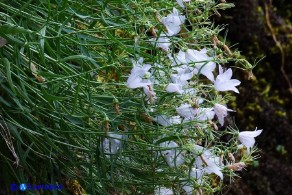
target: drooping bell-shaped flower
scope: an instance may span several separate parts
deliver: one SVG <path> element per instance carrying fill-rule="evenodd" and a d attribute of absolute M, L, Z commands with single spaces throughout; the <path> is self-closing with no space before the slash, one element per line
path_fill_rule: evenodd
<path fill-rule="evenodd" d="M 217 175 L 223 180 L 223 174 L 221 170 L 221 167 L 218 165 L 219 161 L 219 157 L 206 157 L 204 154 L 198 157 L 197 157 L 195 162 L 196 166 L 204 171 L 209 174 L 213 173 Z"/>
<path fill-rule="evenodd" d="M 165 115 L 159 115 L 157 116 L 153 119 L 153 120 L 159 124 L 163 126 L 170 126 L 174 124 L 180 124 L 182 120 L 180 116 L 175 116 L 169 117 Z"/>
<path fill-rule="evenodd" d="M 187 73 L 183 73 L 183 71 L 182 70 L 178 70 L 178 74 L 172 74 L 171 77 L 172 83 L 171 83 L 166 87 L 166 91 L 170 93 L 176 92 L 180 94 L 182 94 L 184 92 L 183 87 L 187 85 L 189 85 L 188 84 L 187 80 L 191 79 L 193 76 L 193 74 L 191 72 Z"/>
<path fill-rule="evenodd" d="M 239 132 L 239 134 L 238 138 L 239 142 L 243 144 L 247 149 L 247 153 L 250 153 L 250 148 L 252 148 L 254 146 L 255 142 L 255 137 L 256 137 L 262 133 L 262 130 L 259 130 L 255 129 L 255 131 L 245 131 Z"/>
<path fill-rule="evenodd" d="M 198 107 L 197 112 L 196 120 L 201 121 L 212 120 L 214 118 L 215 114 L 215 111 L 214 113 L 213 108 L 199 108 Z"/>
<path fill-rule="evenodd" d="M 224 118 L 228 115 L 227 112 L 228 111 L 234 111 L 230 109 L 229 109 L 226 107 L 220 104 L 216 103 L 214 106 L 214 110 L 217 117 L 221 126 L 225 125 L 224 124 Z"/>
<path fill-rule="evenodd" d="M 184 117 L 184 122 L 195 120 L 200 121 L 211 120 L 214 118 L 215 114 L 215 113 L 213 110 L 213 108 L 202 108 L 204 107 L 195 108 L 190 104 L 182 104 L 181 106 L 176 108 L 177 113 L 182 117 Z M 203 102 L 204 101 L 202 98 L 198 97 L 197 98 L 196 102 L 195 102 L 197 106 Z M 195 91 L 193 94 L 194 95 Z"/>
<path fill-rule="evenodd" d="M 220 158 L 216 156 L 209 150 L 202 147 L 203 146 L 194 145 L 194 150 L 193 150 L 195 154 L 199 155 L 196 159 L 194 164 L 196 169 L 198 169 L 209 174 L 213 173 L 217 175 L 222 179 L 223 179 L 223 174 L 221 170 L 220 163 Z"/>
<path fill-rule="evenodd" d="M 182 94 L 183 92 L 183 85 L 182 87 L 181 83 L 171 83 L 167 85 L 166 90 L 167 92 L 171 93 L 175 93 L 175 92 L 179 94 Z"/>
<path fill-rule="evenodd" d="M 161 147 L 171 148 L 172 149 L 161 151 L 161 152 L 167 163 L 170 167 L 178 166 L 184 163 L 184 160 L 182 154 L 177 150 L 178 146 L 178 144 L 176 142 L 172 141 L 168 141 L 160 144 Z"/>
<path fill-rule="evenodd" d="M 209 80 L 213 82 L 214 81 L 214 77 L 213 72 L 216 67 L 216 63 L 211 60 L 215 60 L 213 58 L 208 56 L 207 54 L 207 50 L 205 48 L 200 51 L 192 49 L 188 49 L 186 52 L 186 57 L 188 61 L 188 62 L 195 63 L 195 67 L 194 72 L 196 74 L 200 73 L 207 77 Z"/>
<path fill-rule="evenodd" d="M 197 113 L 197 110 L 192 107 L 192 105 L 188 104 L 182 104 L 180 107 L 176 108 L 177 113 L 181 116 L 189 120 L 192 119 L 194 119 Z"/>
<path fill-rule="evenodd" d="M 147 87 L 145 86 L 150 85 L 153 83 L 150 81 L 150 77 L 151 73 L 147 71 L 149 71 L 152 65 L 148 64 L 143 65 L 143 58 L 141 58 L 136 62 L 137 61 L 132 61 L 134 67 L 133 68 L 131 71 L 131 73 L 127 81 L 127 87 L 132 89 L 136 88 Z"/>
<path fill-rule="evenodd" d="M 162 22 L 165 26 L 167 30 L 169 36 L 171 36 L 175 35 L 179 33 L 181 29 L 180 25 L 184 23 L 185 21 L 185 16 L 179 14 L 178 10 L 175 8 L 173 8 L 173 13 L 167 15 L 167 17 L 164 17 L 162 18 Z"/>
<path fill-rule="evenodd" d="M 188 60 L 186 58 L 186 52 L 185 52 L 182 50 L 181 49 L 178 53 L 173 55 L 173 56 L 170 54 L 168 54 L 168 56 L 172 63 L 172 66 L 186 69 L 187 67 L 188 69 Z M 185 66 L 182 66 L 183 65 Z"/>
<path fill-rule="evenodd" d="M 163 49 L 163 50 L 168 52 L 169 50 L 169 48 L 171 45 L 170 39 L 168 38 L 166 34 L 163 33 L 162 32 L 158 38 L 151 38 L 149 41 L 154 45 L 159 48 Z"/>
<path fill-rule="evenodd" d="M 239 93 L 238 88 L 237 90 L 236 86 L 240 85 L 241 82 L 239 80 L 235 79 L 231 79 L 232 75 L 232 69 L 227 69 L 224 73 L 221 66 L 219 66 L 219 74 L 216 79 L 214 83 L 214 86 L 217 91 L 227 91 L 231 90 L 237 93 Z"/>

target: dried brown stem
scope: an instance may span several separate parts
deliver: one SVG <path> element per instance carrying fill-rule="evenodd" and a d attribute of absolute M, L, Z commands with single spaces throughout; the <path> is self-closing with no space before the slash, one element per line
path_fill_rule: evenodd
<path fill-rule="evenodd" d="M 273 40 L 280 51 L 281 55 L 281 65 L 280 70 L 286 81 L 289 87 L 289 91 L 291 94 L 292 96 L 292 85 L 289 78 L 286 73 L 285 70 L 285 55 L 284 50 L 282 46 L 280 41 L 277 40 L 276 34 L 272 25 L 270 21 L 269 8 L 269 7 L 266 3 L 264 4 L 265 10 L 265 18 L 267 26 L 272 36 Z M 269 3 L 271 4 L 271 0 Z"/>

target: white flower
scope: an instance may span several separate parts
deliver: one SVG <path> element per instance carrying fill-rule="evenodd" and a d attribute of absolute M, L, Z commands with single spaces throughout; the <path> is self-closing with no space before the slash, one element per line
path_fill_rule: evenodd
<path fill-rule="evenodd" d="M 150 40 L 153 45 L 156 45 L 156 47 L 161 48 L 165 51 L 169 51 L 169 48 L 171 44 L 170 40 L 167 36 L 167 35 L 163 33 L 162 32 L 158 38 L 154 38 L 150 39 Z"/>
<path fill-rule="evenodd" d="M 184 2 L 190 2 L 192 0 L 176 0 L 179 5 L 181 8 L 185 8 L 183 1 Z"/>
<path fill-rule="evenodd" d="M 169 117 L 165 115 L 159 115 L 153 119 L 154 121 L 163 126 L 167 126 L 165 127 L 175 124 L 179 124 L 181 123 L 181 119 L 180 116 L 175 116 Z"/>
<path fill-rule="evenodd" d="M 189 184 L 190 185 L 185 185 L 182 187 L 186 194 L 188 195 L 192 195 L 193 193 L 193 191 L 194 187 Z"/>
<path fill-rule="evenodd" d="M 188 85 L 188 84 L 187 80 L 191 79 L 193 76 L 194 75 L 190 72 L 191 73 L 182 73 L 185 71 L 179 70 L 178 69 L 179 74 L 173 74 L 171 75 L 171 79 L 173 83 L 171 83 L 166 87 L 166 91 L 170 93 L 176 92 L 180 94 L 184 93 L 183 86 Z"/>
<path fill-rule="evenodd" d="M 243 144 L 243 145 L 247 147 L 247 151 L 248 153 L 250 152 L 250 148 L 252 148 L 254 146 L 255 142 L 255 137 L 256 137 L 261 134 L 262 130 L 259 130 L 255 129 L 255 131 L 245 131 L 239 132 L 239 134 L 238 138 L 239 142 Z"/>
<path fill-rule="evenodd" d="M 216 79 L 214 83 L 214 86 L 217 91 L 227 91 L 231 90 L 237 93 L 239 93 L 238 89 L 234 86 L 236 86 L 240 85 L 241 82 L 239 80 L 235 79 L 231 79 L 232 75 L 232 70 L 230 68 L 226 70 L 228 71 L 223 72 L 223 70 L 221 66 L 219 66 L 219 74 Z"/>
<path fill-rule="evenodd" d="M 122 143 L 121 140 L 123 136 L 119 134 L 113 133 L 109 133 L 109 138 L 105 138 L 103 142 L 103 149 L 105 153 L 114 154 L 116 154 L 121 147 Z"/>
<path fill-rule="evenodd" d="M 215 112 L 214 113 L 213 108 L 198 108 L 197 110 L 197 114 L 196 118 L 198 121 L 202 121 L 211 120 L 214 118 Z"/>
<path fill-rule="evenodd" d="M 221 167 L 219 167 L 219 157 L 206 157 L 203 153 L 201 156 L 197 157 L 195 163 L 197 167 L 197 168 L 201 169 L 207 173 L 209 174 L 213 173 L 217 175 L 223 180 L 223 173 L 221 171 Z"/>
<path fill-rule="evenodd" d="M 186 57 L 189 63 L 191 63 L 189 62 L 195 63 L 195 67 L 194 72 L 196 74 L 200 73 L 207 77 L 210 81 L 214 81 L 214 76 L 212 72 L 213 72 L 216 67 L 216 66 L 215 62 L 211 61 L 214 59 L 207 55 L 207 51 L 205 48 L 200 51 L 192 49 L 188 49 L 186 52 Z"/>
<path fill-rule="evenodd" d="M 227 111 L 234 111 L 230 109 L 229 109 L 226 107 L 220 104 L 216 103 L 214 106 L 214 110 L 216 115 L 218 118 L 219 122 L 221 125 L 222 127 L 224 124 L 224 119 L 227 115 Z"/>
<path fill-rule="evenodd" d="M 169 59 L 172 61 L 172 66 L 186 69 L 187 67 L 188 69 L 187 63 L 188 65 L 188 62 L 186 58 L 186 52 L 185 52 L 181 50 L 178 53 L 173 55 L 173 56 L 170 54 L 168 54 Z M 186 65 L 184 66 L 181 65 Z M 180 65 L 182 66 L 179 66 Z"/>
<path fill-rule="evenodd" d="M 183 157 L 181 153 L 175 149 L 179 146 L 178 145 L 176 142 L 172 141 L 167 141 L 169 142 L 164 142 L 160 144 L 160 147 L 172 148 L 172 149 L 161 151 L 161 152 L 167 163 L 170 167 L 178 166 L 184 163 Z"/>
<path fill-rule="evenodd" d="M 176 108 L 177 113 L 181 116 L 187 119 L 193 119 L 197 113 L 197 110 L 193 108 L 190 104 L 182 104 L 180 107 Z"/>
<path fill-rule="evenodd" d="M 151 74 L 148 72 L 151 67 L 151 65 L 147 64 L 143 65 L 143 58 L 140 58 L 137 62 L 133 61 L 132 62 L 134 67 L 133 68 L 131 71 L 131 73 L 127 81 L 127 87 L 132 89 L 135 88 L 146 87 L 147 85 L 151 85 L 152 83 L 149 78 Z"/>
<path fill-rule="evenodd" d="M 178 67 L 173 68 L 179 72 L 189 73 L 191 72 L 195 74 L 199 74 L 198 73 L 202 74 L 207 77 L 207 78 L 213 82 L 214 81 L 214 77 L 213 72 L 216 67 L 216 63 L 211 60 L 215 60 L 213 58 L 208 56 L 207 54 L 207 50 L 205 48 L 200 51 L 192 49 L 189 49 L 185 52 L 181 50 L 180 50 L 178 54 L 174 55 L 174 58 L 170 55 L 168 55 L 169 58 L 172 62 L 172 66 L 182 65 Z M 190 63 L 194 63 L 196 67 L 192 67 L 188 65 Z"/>
<path fill-rule="evenodd" d="M 178 73 L 176 74 L 171 74 L 171 80 L 174 82 L 179 79 L 179 80 L 184 81 L 190 80 L 193 76 L 192 70 L 191 72 L 189 68 L 189 67 L 185 65 L 181 65 L 183 66 L 172 68 Z M 187 83 L 186 81 L 185 83 Z"/>
<path fill-rule="evenodd" d="M 181 122 L 181 117 L 179 116 L 175 116 L 169 117 L 165 115 L 160 115 L 156 116 L 153 120 L 159 124 L 163 126 L 169 126 L 175 124 L 180 124 Z"/>
<path fill-rule="evenodd" d="M 213 108 L 201 108 L 203 107 L 195 108 L 189 104 L 182 104 L 181 106 L 176 108 L 177 113 L 181 116 L 184 117 L 184 122 L 186 122 L 192 120 L 203 121 L 207 120 L 211 120 L 214 118 L 215 114 L 215 113 L 213 110 Z M 196 103 L 197 105 L 201 104 L 204 100 L 202 98 L 198 97 L 197 98 Z M 195 92 L 191 93 L 194 95 Z"/>
<path fill-rule="evenodd" d="M 192 168 L 190 174 L 190 176 L 198 180 L 199 182 L 200 183 L 201 183 L 203 174 L 204 174 L 204 171 L 202 169 Z"/>
<path fill-rule="evenodd" d="M 194 145 L 194 149 L 193 152 L 199 156 L 196 158 L 195 163 L 196 170 L 198 169 L 209 174 L 214 173 L 220 177 L 223 181 L 223 174 L 221 171 L 220 162 L 220 158 L 212 154 L 211 150 L 206 149 L 201 146 L 197 145 Z"/>
<path fill-rule="evenodd" d="M 182 104 L 181 106 L 176 108 L 177 113 L 181 116 L 184 117 L 184 121 L 196 120 L 199 121 L 212 120 L 214 117 L 215 113 L 213 110 L 213 108 L 205 108 L 199 107 L 201 108 L 193 108 L 193 106 L 189 104 Z M 204 100 L 202 98 L 198 97 L 196 103 L 197 105 L 201 104 Z"/>
<path fill-rule="evenodd" d="M 171 83 L 167 85 L 166 90 L 167 92 L 172 93 L 177 92 L 178 94 L 182 94 L 183 92 L 182 85 L 179 83 Z"/>
<path fill-rule="evenodd" d="M 163 17 L 162 19 L 162 23 L 164 24 L 167 29 L 169 37 L 170 36 L 175 35 L 179 33 L 181 29 L 180 26 L 182 24 L 185 22 L 185 16 L 179 15 L 179 13 L 177 9 L 175 8 L 173 8 L 173 12 L 172 14 L 168 14 L 167 17 Z"/>
<path fill-rule="evenodd" d="M 159 187 L 161 188 L 156 188 L 154 194 L 155 195 L 174 195 L 174 193 L 171 189 L 164 187 Z"/>

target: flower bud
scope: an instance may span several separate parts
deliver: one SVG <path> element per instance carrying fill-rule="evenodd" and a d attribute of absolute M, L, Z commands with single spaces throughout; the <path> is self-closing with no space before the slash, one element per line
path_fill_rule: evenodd
<path fill-rule="evenodd" d="M 227 168 L 234 171 L 242 171 L 242 169 L 246 166 L 244 162 L 238 162 L 240 163 L 235 163 L 231 165 L 228 165 Z"/>

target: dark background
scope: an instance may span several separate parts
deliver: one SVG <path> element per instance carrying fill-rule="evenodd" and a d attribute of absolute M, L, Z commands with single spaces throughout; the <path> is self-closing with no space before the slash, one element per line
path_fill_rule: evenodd
<path fill-rule="evenodd" d="M 292 1 L 284 0 L 234 0 L 235 8 L 221 12 L 221 17 L 215 19 L 218 24 L 228 24 L 225 29 L 228 29 L 227 39 L 231 49 L 238 48 L 245 57 L 252 63 L 256 62 L 265 55 L 265 59 L 261 60 L 253 71 L 256 79 L 250 80 L 247 79 L 247 74 L 239 69 L 236 71 L 237 77 L 242 83 L 239 89 L 240 93 L 233 105 L 237 112 L 235 115 L 236 124 L 240 130 L 254 130 L 256 126 L 260 129 L 264 129 L 263 133 L 255 139 L 259 150 L 258 154 L 260 157 L 242 173 L 239 174 L 242 179 L 239 179 L 228 188 L 223 190 L 223 194 L 228 194 L 247 195 L 252 194 L 279 195 L 292 194 L 292 138 L 292 128 L 291 124 L 292 118 L 292 95 L 291 91 L 292 69 Z M 238 43 L 233 48 L 231 44 Z"/>

